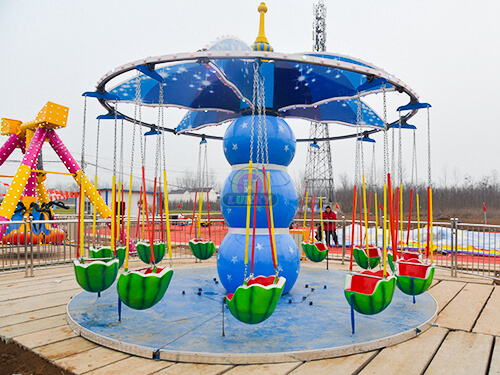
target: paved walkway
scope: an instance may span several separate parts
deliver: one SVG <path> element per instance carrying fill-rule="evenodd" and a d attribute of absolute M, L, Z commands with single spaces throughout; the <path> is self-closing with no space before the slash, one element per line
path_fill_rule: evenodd
<path fill-rule="evenodd" d="M 13 341 L 61 367 L 79 374 L 135 374 L 139 369 L 141 374 L 203 374 L 207 375 L 228 374 L 294 374 L 336 373 L 343 374 L 500 374 L 500 296 L 500 288 L 495 286 L 491 280 L 473 276 L 449 277 L 449 271 L 437 270 L 430 292 L 439 303 L 438 326 L 431 328 L 416 338 L 398 345 L 380 350 L 331 359 L 263 365 L 211 365 L 148 360 L 101 347 L 78 336 L 66 324 L 66 305 L 70 299 L 81 291 L 74 278 L 72 267 L 66 266 L 57 268 L 35 270 L 35 278 L 24 278 L 24 272 L 6 273 L 0 274 L 0 338 L 6 341 Z M 176 262 L 175 268 L 206 266 L 208 262 L 201 264 L 185 260 Z M 330 267 L 345 270 L 348 266 L 335 262 L 330 262 Z M 308 262 L 302 266 L 318 267 Z"/>

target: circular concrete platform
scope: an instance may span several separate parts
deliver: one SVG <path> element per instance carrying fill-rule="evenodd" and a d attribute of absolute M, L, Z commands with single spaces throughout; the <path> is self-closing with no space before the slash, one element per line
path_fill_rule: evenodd
<path fill-rule="evenodd" d="M 341 356 L 368 351 L 402 342 L 415 337 L 418 333 L 427 329 L 437 316 L 437 302 L 428 292 L 417 297 L 417 303 L 413 305 L 411 296 L 404 295 L 397 288 L 389 308 L 379 314 L 371 316 L 355 315 L 356 333 L 351 333 L 351 309 L 344 296 L 344 284 L 346 272 L 302 267 L 295 286 L 288 295 L 282 297 L 273 315 L 266 321 L 258 325 L 246 325 L 234 319 L 226 308 L 224 315 L 225 338 L 222 334 L 222 301 L 225 291 L 219 282 L 213 280 L 218 277 L 216 267 L 175 270 L 170 286 L 162 300 L 153 308 L 143 311 L 135 311 L 122 304 L 122 321 L 118 322 L 118 298 L 115 285 L 102 293 L 101 297 L 87 292 L 82 292 L 73 298 L 67 306 L 68 323 L 76 333 L 103 346 L 143 357 L 183 362 L 230 364 L 244 364 L 303 361 Z"/>

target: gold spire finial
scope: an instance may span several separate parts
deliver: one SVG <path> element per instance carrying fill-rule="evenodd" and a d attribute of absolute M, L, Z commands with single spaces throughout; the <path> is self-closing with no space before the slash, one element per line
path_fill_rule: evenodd
<path fill-rule="evenodd" d="M 260 15 L 260 20 L 258 37 L 256 39 L 252 48 L 257 51 L 273 51 L 273 49 L 270 45 L 265 35 L 265 27 L 264 16 L 268 9 L 264 2 L 261 2 L 258 8 Z"/>

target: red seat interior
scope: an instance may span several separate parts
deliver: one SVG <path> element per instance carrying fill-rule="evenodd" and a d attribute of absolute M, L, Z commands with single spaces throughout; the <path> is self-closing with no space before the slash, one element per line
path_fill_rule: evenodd
<path fill-rule="evenodd" d="M 373 247 L 373 246 L 368 248 L 368 256 L 369 258 L 378 257 L 380 256 L 380 254 L 377 247 Z"/>
<path fill-rule="evenodd" d="M 324 243 L 320 242 L 316 242 L 315 245 L 319 251 L 326 251 L 327 249 Z"/>
<path fill-rule="evenodd" d="M 406 260 L 414 259 L 418 259 L 419 255 L 417 252 L 403 252 L 403 259 Z"/>
<path fill-rule="evenodd" d="M 231 293 L 226 296 L 227 300 L 231 300 L 234 294 L 235 293 Z"/>
<path fill-rule="evenodd" d="M 250 286 L 256 284 L 264 286 L 268 286 L 273 284 L 275 280 L 275 277 L 273 276 L 263 277 L 265 276 L 258 276 L 258 277 L 250 279 L 247 284 L 247 286 Z"/>
<path fill-rule="evenodd" d="M 149 274 L 153 272 L 153 268 L 149 268 L 145 270 L 144 274 Z M 156 271 L 156 273 L 161 273 L 163 269 L 164 268 L 157 268 Z"/>
<path fill-rule="evenodd" d="M 348 290 L 360 293 L 367 294 L 372 294 L 378 281 L 383 278 L 383 269 L 375 272 L 367 270 L 361 273 L 353 275 L 351 281 L 351 286 Z M 372 277 L 365 277 L 367 276 L 374 276 Z"/>
<path fill-rule="evenodd" d="M 430 266 L 430 264 L 424 264 L 419 262 L 418 259 L 410 259 L 404 262 L 399 262 L 399 275 L 402 276 L 415 277 L 424 279 L 426 278 L 427 270 Z"/>

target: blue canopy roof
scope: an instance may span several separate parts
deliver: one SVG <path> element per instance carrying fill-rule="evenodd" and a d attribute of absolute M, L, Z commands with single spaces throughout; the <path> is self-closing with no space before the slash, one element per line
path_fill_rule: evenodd
<path fill-rule="evenodd" d="M 206 57 L 193 60 L 169 61 L 161 67 L 153 63 L 154 73 L 140 75 L 141 104 L 155 106 L 159 104 L 160 85 L 164 85 L 162 102 L 164 106 L 176 106 L 190 110 L 175 130 L 181 132 L 197 129 L 209 125 L 217 125 L 249 113 L 252 107 L 254 72 L 256 58 L 248 45 L 236 38 L 227 38 L 218 41 L 200 52 Z M 357 96 L 382 91 L 384 84 L 387 91 L 397 89 L 388 79 L 388 74 L 375 66 L 353 58 L 327 53 L 304 53 L 301 59 L 284 55 L 277 58 L 276 54 L 270 53 L 270 60 L 259 59 L 258 72 L 264 81 L 265 106 L 268 113 L 287 118 L 298 118 L 321 122 L 333 122 L 346 125 L 357 125 Z M 117 101 L 134 102 L 136 94 L 136 78 L 132 78 L 113 87 L 109 92 Z M 383 128 L 383 121 L 370 107 L 361 100 L 361 127 Z M 235 58 L 231 58 L 233 51 L 240 51 Z M 144 66 L 140 66 L 142 72 L 149 73 Z"/>

